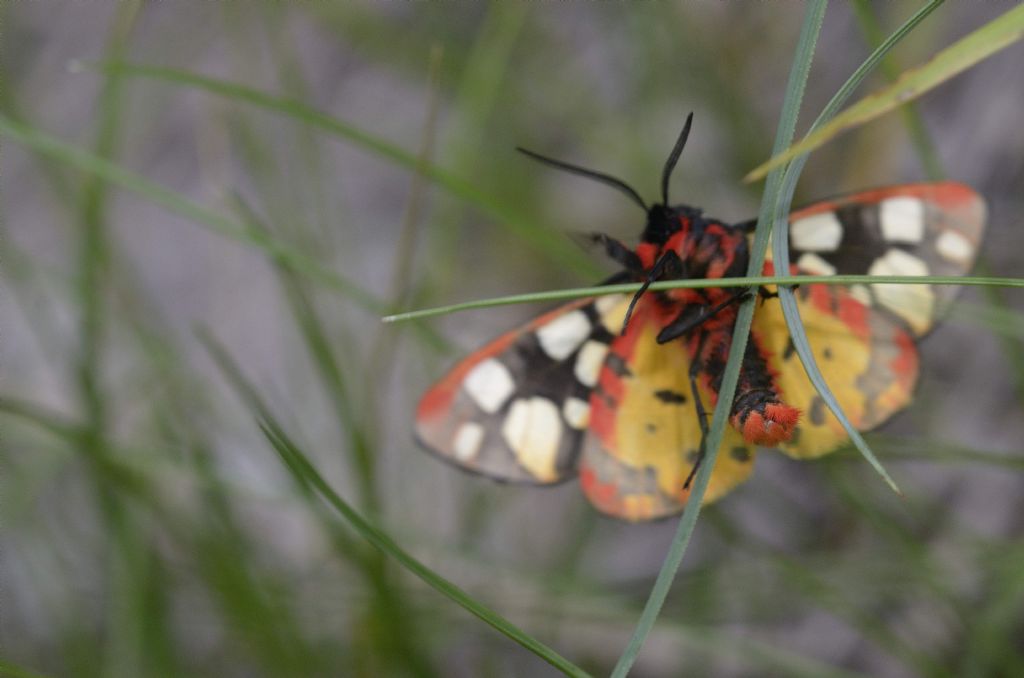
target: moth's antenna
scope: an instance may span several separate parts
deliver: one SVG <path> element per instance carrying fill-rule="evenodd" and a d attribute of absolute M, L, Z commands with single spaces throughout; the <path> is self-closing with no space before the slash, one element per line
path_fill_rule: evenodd
<path fill-rule="evenodd" d="M 647 212 L 649 208 L 639 194 L 631 187 L 624 182 L 611 176 L 554 159 L 517 146 L 516 150 L 533 159 L 542 163 L 568 172 L 586 177 L 608 185 L 621 191 Z"/>
<path fill-rule="evenodd" d="M 685 145 L 689 134 L 693 117 L 692 111 L 687 117 L 686 121 L 673 149 L 668 158 L 664 167 L 662 177 L 662 191 L 663 205 L 668 206 L 669 202 L 668 191 L 670 178 Z"/>

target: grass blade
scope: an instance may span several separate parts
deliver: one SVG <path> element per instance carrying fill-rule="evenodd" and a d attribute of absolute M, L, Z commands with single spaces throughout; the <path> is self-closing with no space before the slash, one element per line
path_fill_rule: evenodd
<path fill-rule="evenodd" d="M 242 243 L 255 246 L 290 263 L 298 270 L 324 284 L 342 291 L 359 306 L 378 315 L 387 309 L 386 304 L 343 276 L 266 234 L 262 234 L 243 224 L 223 216 L 200 205 L 184 199 L 180 195 L 127 170 L 97 155 L 48 135 L 32 127 L 0 114 L 0 135 L 18 142 L 31 149 L 135 193 L 214 232 Z"/>
<path fill-rule="evenodd" d="M 672 543 L 634 632 L 612 674 L 613 678 L 624 678 L 630 670 L 657 618 L 685 552 L 700 512 L 700 506 L 712 473 L 738 382 L 740 368 L 749 336 L 755 305 L 752 299 L 743 303 L 739 311 L 728 358 L 706 445 L 706 456 L 698 473 Z M 781 150 L 791 141 L 814 50 L 828 0 L 815 0 L 808 3 L 789 79 L 774 147 Z M 748 274 L 759 274 L 763 267 L 772 224 L 769 220 L 773 213 L 774 195 L 782 174 L 776 170 L 769 178 L 761 208 Z"/>
<path fill-rule="evenodd" d="M 846 416 L 819 369 L 800 316 L 795 296 L 790 288 L 779 286 L 778 292 L 785 319 L 798 356 L 810 380 L 827 406 L 845 429 L 851 441 L 864 458 L 896 493 L 901 493 L 897 485 L 881 464 L 859 432 Z M 874 50 L 831 99 L 810 128 L 809 136 L 826 126 L 845 101 L 873 69 L 879 65 L 886 54 L 917 25 L 942 4 L 942 0 L 934 0 L 920 9 Z M 786 169 L 776 210 L 776 223 L 787 223 L 790 206 L 798 179 L 809 155 L 809 151 L 797 155 Z M 773 257 L 780 271 L 789 271 L 789 229 L 780 229 L 773 243 Z"/>
<path fill-rule="evenodd" d="M 921 284 L 1024 288 L 1024 278 L 998 277 L 931 276 L 879 276 L 859 275 L 801 276 L 755 276 L 739 278 L 722 278 L 664 281 L 653 283 L 647 289 L 654 291 L 682 288 L 753 287 L 767 285 L 786 285 L 815 284 L 838 285 L 865 284 Z M 468 301 L 437 307 L 404 312 L 382 317 L 383 322 L 402 322 L 470 310 L 528 303 L 563 301 L 585 297 L 611 294 L 634 293 L 640 288 L 640 283 L 625 283 L 613 285 L 552 290 Z"/>
<path fill-rule="evenodd" d="M 932 59 L 920 67 L 906 71 L 895 83 L 863 99 L 800 141 L 753 170 L 744 179 L 748 182 L 763 178 L 769 170 L 782 166 L 801 154 L 807 153 L 832 139 L 845 130 L 868 122 L 921 95 L 955 76 L 964 70 L 1024 37 L 1024 5 L 1019 5 L 935 55 Z"/>
<path fill-rule="evenodd" d="M 585 677 L 588 673 L 525 632 L 419 561 L 366 519 L 335 492 L 300 449 L 290 439 L 224 348 L 205 332 L 200 337 L 217 364 L 234 388 L 255 411 L 261 428 L 283 463 L 299 484 L 312 489 L 338 513 L 362 538 L 433 588 L 490 626 L 570 676 Z"/>
<path fill-rule="evenodd" d="M 926 177 L 931 181 L 939 181 L 945 177 L 937 150 L 929 135 L 923 119 L 915 102 L 906 102 L 899 110 L 905 128 L 917 153 Z M 876 16 L 876 8 L 867 0 L 853 0 L 851 6 L 867 43 L 879 47 L 883 45 L 884 34 Z M 897 81 L 901 70 L 893 59 L 883 59 L 878 66 L 889 82 Z M 922 11 L 931 11 L 945 0 L 933 0 L 916 13 L 912 20 Z"/>
<path fill-rule="evenodd" d="M 46 678 L 48 674 L 39 673 L 29 669 L 20 666 L 6 660 L 0 659 L 0 675 L 8 676 L 12 678 Z"/>
<path fill-rule="evenodd" d="M 472 182 L 464 180 L 432 164 L 423 164 L 414 154 L 345 122 L 312 108 L 301 102 L 222 80 L 215 79 L 176 69 L 117 63 L 79 65 L 104 71 L 158 80 L 165 83 L 191 87 L 264 109 L 284 114 L 304 124 L 351 143 L 371 153 L 424 176 L 453 195 L 471 203 L 563 268 L 568 268 L 587 275 L 594 275 L 597 270 L 591 260 L 559 233 L 541 228 L 524 219 L 516 212 L 475 188 Z"/>

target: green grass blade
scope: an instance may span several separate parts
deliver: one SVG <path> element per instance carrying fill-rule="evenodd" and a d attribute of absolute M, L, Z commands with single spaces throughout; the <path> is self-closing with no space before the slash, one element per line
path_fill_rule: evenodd
<path fill-rule="evenodd" d="M 112 72 L 157 80 L 161 82 L 191 87 L 264 109 L 284 114 L 304 124 L 351 143 L 371 153 L 412 171 L 418 172 L 453 195 L 470 203 L 521 238 L 539 252 L 563 268 L 568 268 L 587 275 L 594 275 L 597 269 L 588 257 L 559 233 L 538 227 L 521 216 L 514 210 L 475 188 L 472 182 L 463 179 L 432 164 L 422 164 L 414 154 L 345 122 L 314 109 L 301 102 L 222 80 L 215 79 L 176 69 L 115 63 L 81 66 L 95 68 L 101 72 Z"/>
<path fill-rule="evenodd" d="M 861 435 L 846 416 L 819 369 L 800 316 L 795 296 L 790 288 L 780 286 L 778 290 L 780 302 L 787 325 L 799 358 L 810 380 L 827 406 L 845 429 L 855 447 L 883 479 L 895 492 L 901 493 L 898 487 Z M 869 73 L 880 64 L 887 53 L 915 27 L 942 4 L 942 0 L 934 0 L 921 8 L 876 48 L 831 99 L 810 128 L 809 135 L 826 126 L 846 100 Z M 797 155 L 787 168 L 783 179 L 779 204 L 776 209 L 776 223 L 787 223 L 789 209 L 799 176 L 809 156 L 809 151 Z M 780 271 L 789 271 L 789 258 L 788 229 L 780 229 L 773 243 L 773 257 Z"/>
<path fill-rule="evenodd" d="M 893 84 L 861 100 L 803 139 L 756 168 L 745 177 L 745 181 L 754 181 L 764 177 L 768 171 L 791 161 L 800 154 L 807 153 L 832 139 L 842 132 L 870 121 L 921 95 L 955 76 L 964 70 L 1024 37 L 1024 5 L 1019 5 L 940 52 L 922 66 L 907 71 Z"/>
<path fill-rule="evenodd" d="M 39 673 L 0 658 L 0 676 L 7 676 L 11 678 L 47 678 L 47 674 Z"/>
<path fill-rule="evenodd" d="M 880 43 L 839 89 L 826 105 L 809 129 L 809 133 L 815 132 L 835 116 L 839 109 L 869 74 L 884 63 L 885 56 L 907 35 L 932 13 L 943 4 L 946 0 L 932 0 L 920 8 L 889 36 Z M 794 162 L 788 170 L 784 185 L 789 181 L 789 175 L 798 176 L 803 164 L 796 165 L 796 161 L 802 156 L 806 158 L 806 153 L 794 157 Z"/>
<path fill-rule="evenodd" d="M 613 678 L 624 678 L 630 670 L 658 616 L 686 550 L 700 512 L 700 507 L 712 473 L 738 382 L 740 368 L 748 340 L 755 306 L 751 298 L 742 304 L 739 311 L 728 358 L 706 445 L 706 456 L 696 477 L 673 541 L 633 634 L 612 674 Z M 811 61 L 828 0 L 815 0 L 808 3 L 789 79 L 774 148 L 783 149 L 792 139 Z M 775 199 L 772 191 L 777 189 L 782 173 L 777 171 L 770 176 L 761 208 L 748 274 L 759 274 L 763 268 L 771 226 L 770 220 Z"/>
<path fill-rule="evenodd" d="M 365 540 L 433 588 L 493 628 L 570 676 L 585 677 L 588 673 L 525 632 L 419 561 L 342 499 L 319 473 L 306 456 L 285 432 L 224 348 L 204 332 L 200 337 L 216 363 L 234 388 L 255 411 L 261 428 L 284 465 L 300 485 L 313 489 Z"/>
<path fill-rule="evenodd" d="M 791 290 L 779 287 L 779 298 L 790 332 L 791 338 L 809 379 L 828 407 L 841 423 L 853 443 L 861 454 L 897 495 L 903 493 L 885 469 L 857 430 L 846 416 L 817 366 L 813 353 L 800 317 L 795 297 Z"/>
<path fill-rule="evenodd" d="M 828 285 L 875 284 L 921 284 L 1024 288 L 1024 278 L 998 277 L 928 276 L 878 276 L 856 275 L 812 276 L 755 276 L 740 278 L 725 278 L 661 281 L 650 284 L 649 289 L 653 291 L 683 288 L 752 287 L 767 285 L 791 285 L 824 284 Z M 404 312 L 383 317 L 382 322 L 399 322 L 420 319 L 469 310 L 528 303 L 563 301 L 586 297 L 613 294 L 634 294 L 640 287 L 639 283 L 625 283 L 613 285 L 564 289 L 504 296 L 464 302 L 437 307 Z"/>
<path fill-rule="evenodd" d="M 186 218 L 207 229 L 244 244 L 251 245 L 288 262 L 304 274 L 328 286 L 341 290 L 357 305 L 377 315 L 387 311 L 386 304 L 343 276 L 266 234 L 261 234 L 247 226 L 183 198 L 179 195 L 96 155 L 73 145 L 66 143 L 6 116 L 0 114 L 0 136 L 16 141 L 31 149 L 140 195 L 154 203 Z"/>
<path fill-rule="evenodd" d="M 287 262 L 274 257 L 273 262 L 279 282 L 296 326 L 300 332 L 310 359 L 317 368 L 316 372 L 326 394 L 331 400 L 338 423 L 339 433 L 347 437 L 347 451 L 358 480 L 360 505 L 372 515 L 379 511 L 372 428 L 366 422 L 358 405 L 360 399 L 353 397 L 351 361 L 347 372 L 339 355 L 352 355 L 354 343 L 347 336 L 343 342 L 333 337 L 297 273 Z M 237 200 L 246 220 L 261 232 L 269 233 L 267 226 L 261 222 L 249 206 L 239 196 Z"/>
<path fill-rule="evenodd" d="M 946 177 L 937 150 L 929 135 L 923 119 L 915 102 L 906 102 L 899 110 L 905 127 L 924 170 L 925 176 L 931 181 L 938 181 Z M 883 33 L 876 16 L 877 6 L 873 6 L 869 0 L 853 0 L 851 6 L 867 43 L 877 47 L 883 45 Z M 893 82 L 897 80 L 900 74 L 899 66 L 891 59 L 883 59 L 879 66 L 888 81 Z M 914 18 L 923 11 L 930 11 L 941 4 L 944 0 L 933 0 L 916 13 Z"/>
<path fill-rule="evenodd" d="M 110 274 L 116 258 L 109 214 L 109 187 L 100 177 L 90 174 L 80 194 L 75 217 L 78 233 L 76 240 L 77 301 L 81 309 L 77 334 L 79 347 L 75 359 L 79 407 L 87 424 L 78 444 L 85 455 L 93 459 L 105 456 L 104 443 L 113 420 L 107 394 L 107 341 L 114 323 L 109 302 Z M 102 566 L 107 573 L 106 595 L 110 613 L 106 621 L 102 644 L 97 650 L 101 670 L 114 674 L 130 675 L 139 673 L 143 664 L 140 649 L 141 610 L 137 606 L 137 591 L 145 587 L 148 577 L 144 563 L 147 547 L 137 519 L 125 510 L 122 497 L 108 484 L 103 465 L 92 463 L 88 468 L 96 502 L 102 512 L 111 541 Z M 124 127 L 126 98 L 122 76 L 110 74 L 103 78 L 97 103 L 98 113 L 94 131 L 93 153 L 106 161 L 113 161 L 118 152 Z M 120 4 L 112 19 L 104 52 L 107 59 L 122 59 L 135 32 L 140 4 L 134 1 Z"/>
<path fill-rule="evenodd" d="M 985 312 L 975 314 L 983 317 L 991 330 L 997 333 L 1005 357 L 1008 364 L 1007 368 L 1013 374 L 1018 402 L 1024 402 L 1024 320 L 1012 307 L 997 288 L 982 288 L 987 306 Z M 980 272 L 985 273 L 990 267 L 983 261 L 976 267 Z"/>

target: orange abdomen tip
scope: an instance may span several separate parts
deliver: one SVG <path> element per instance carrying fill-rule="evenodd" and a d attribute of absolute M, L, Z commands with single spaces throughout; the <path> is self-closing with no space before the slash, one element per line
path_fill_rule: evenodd
<path fill-rule="evenodd" d="M 739 430 L 746 441 L 752 444 L 768 447 L 772 447 L 784 442 L 791 440 L 800 415 L 799 409 L 780 403 L 770 403 L 765 405 L 762 412 L 755 409 L 748 412 L 745 418 L 739 413 L 732 418 L 732 425 Z"/>

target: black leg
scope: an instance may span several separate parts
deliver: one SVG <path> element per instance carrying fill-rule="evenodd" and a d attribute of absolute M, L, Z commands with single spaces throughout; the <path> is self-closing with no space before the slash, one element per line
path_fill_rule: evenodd
<path fill-rule="evenodd" d="M 698 315 L 694 315 L 693 306 L 684 308 L 677 317 L 660 331 L 656 339 L 659 344 L 668 342 L 678 338 L 691 331 L 713 317 L 726 308 L 744 299 L 750 294 L 748 290 L 740 290 L 724 301 L 710 308 L 704 307 Z"/>
<path fill-rule="evenodd" d="M 706 442 L 709 432 L 707 417 L 699 392 L 697 379 L 701 364 L 700 357 L 707 335 L 701 337 L 694 359 L 689 370 L 691 393 L 694 399 L 696 413 L 701 432 L 701 439 L 699 445 L 697 458 L 683 485 L 684 489 L 689 488 L 705 456 L 706 450 Z"/>
<path fill-rule="evenodd" d="M 658 279 L 662 274 L 669 270 L 671 274 L 677 275 L 682 273 L 684 265 L 682 261 L 674 251 L 670 250 L 662 255 L 655 263 L 650 270 L 646 279 L 641 288 L 636 292 L 629 305 L 623 322 L 622 333 L 624 334 L 636 304 L 649 287 L 651 283 Z"/>
<path fill-rule="evenodd" d="M 611 259 L 620 264 L 630 272 L 636 275 L 642 275 L 644 269 L 639 257 L 635 252 L 619 241 L 605 234 L 599 233 L 594 233 L 587 236 L 592 242 L 603 245 L 606 253 Z"/>

